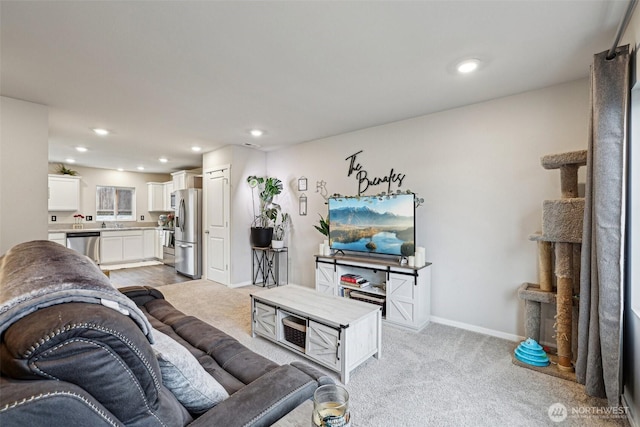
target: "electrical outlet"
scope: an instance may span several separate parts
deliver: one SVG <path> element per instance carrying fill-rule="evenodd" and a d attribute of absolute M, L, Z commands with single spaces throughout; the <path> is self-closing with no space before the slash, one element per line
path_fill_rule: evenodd
<path fill-rule="evenodd" d="M 52 222 L 56 222 L 57 220 L 57 218 L 54 214 L 52 217 L 51 215 L 51 220 Z"/>
<path fill-rule="evenodd" d="M 144 221 L 144 215 L 141 215 L 140 218 L 141 221 Z"/>
<path fill-rule="evenodd" d="M 86 216 L 86 221 L 90 221 L 94 220 L 92 218 L 92 216 L 88 216 L 90 215 Z"/>

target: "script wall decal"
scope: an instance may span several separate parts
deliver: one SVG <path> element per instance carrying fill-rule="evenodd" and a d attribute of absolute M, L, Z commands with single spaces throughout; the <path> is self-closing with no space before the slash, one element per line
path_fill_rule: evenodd
<path fill-rule="evenodd" d="M 394 168 L 391 168 L 387 176 L 380 176 L 370 177 L 369 174 L 357 160 L 357 156 L 363 152 L 363 150 L 361 150 L 349 156 L 345 160 L 349 162 L 348 174 L 346 175 L 349 177 L 355 173 L 355 177 L 358 182 L 358 196 L 362 195 L 370 186 L 375 186 L 387 183 L 387 194 L 392 193 L 392 184 L 396 184 L 399 189 L 406 175 L 401 173 L 395 172 Z"/>

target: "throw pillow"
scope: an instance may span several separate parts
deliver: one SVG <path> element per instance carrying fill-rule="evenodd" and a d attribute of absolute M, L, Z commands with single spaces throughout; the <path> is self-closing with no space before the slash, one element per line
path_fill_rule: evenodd
<path fill-rule="evenodd" d="M 182 345 L 170 337 L 155 329 L 152 331 L 155 342 L 152 347 L 160 366 L 163 383 L 175 396 L 182 405 L 193 414 L 201 414 L 214 406 L 229 396 L 228 392 L 208 373 L 204 369 L 193 355 Z"/>

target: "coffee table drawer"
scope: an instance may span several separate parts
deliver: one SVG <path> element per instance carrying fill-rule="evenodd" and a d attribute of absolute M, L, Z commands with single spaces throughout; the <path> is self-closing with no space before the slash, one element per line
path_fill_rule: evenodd
<path fill-rule="evenodd" d="M 340 369 L 340 331 L 309 319 L 307 344 L 306 353 L 309 357 L 326 366 L 333 369 Z"/>
<path fill-rule="evenodd" d="M 253 324 L 254 332 L 261 335 L 275 340 L 277 335 L 276 322 L 276 308 L 254 300 L 254 309 Z"/>

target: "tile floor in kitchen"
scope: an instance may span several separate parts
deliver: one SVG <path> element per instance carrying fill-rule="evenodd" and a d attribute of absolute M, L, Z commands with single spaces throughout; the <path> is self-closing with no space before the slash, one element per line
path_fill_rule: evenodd
<path fill-rule="evenodd" d="M 147 266 L 109 270 L 109 276 L 112 283 L 118 288 L 129 286 L 144 286 L 157 287 L 170 284 L 193 280 L 192 279 L 177 273 L 173 267 L 162 264 L 158 265 Z M 103 266 L 103 269 L 108 268 Z"/>

